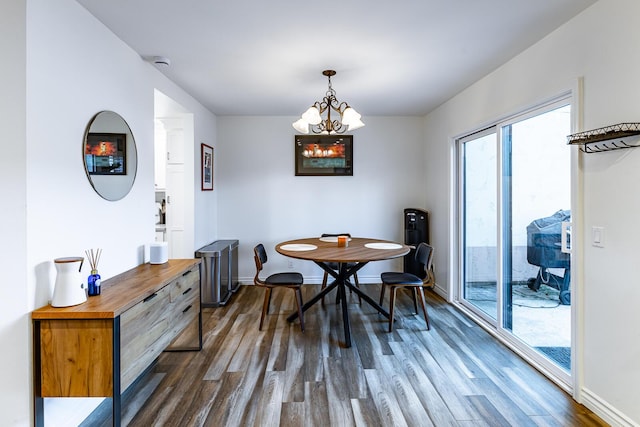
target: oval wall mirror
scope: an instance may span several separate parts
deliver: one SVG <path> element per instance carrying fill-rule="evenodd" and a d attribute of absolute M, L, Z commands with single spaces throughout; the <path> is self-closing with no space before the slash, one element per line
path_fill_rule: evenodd
<path fill-rule="evenodd" d="M 83 144 L 83 162 L 88 179 L 96 192 L 103 198 L 110 201 L 116 201 L 125 197 L 131 189 L 135 180 L 137 169 L 137 149 L 133 135 L 126 121 L 118 114 L 112 111 L 100 111 L 89 122 L 85 132 Z"/>

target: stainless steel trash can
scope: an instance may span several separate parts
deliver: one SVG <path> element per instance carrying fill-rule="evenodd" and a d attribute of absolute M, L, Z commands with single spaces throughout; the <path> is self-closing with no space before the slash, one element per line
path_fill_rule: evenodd
<path fill-rule="evenodd" d="M 195 252 L 195 256 L 203 259 L 200 265 L 201 305 L 204 307 L 217 307 L 226 305 L 231 295 L 229 284 L 229 261 L 230 247 L 228 243 L 221 243 L 217 241 L 202 248 Z"/>
<path fill-rule="evenodd" d="M 228 284 L 230 292 L 235 292 L 239 289 L 240 283 L 238 279 L 238 252 L 239 240 L 220 240 L 215 242 L 218 243 L 229 246 L 229 254 L 228 261 L 229 265 L 228 270 Z"/>

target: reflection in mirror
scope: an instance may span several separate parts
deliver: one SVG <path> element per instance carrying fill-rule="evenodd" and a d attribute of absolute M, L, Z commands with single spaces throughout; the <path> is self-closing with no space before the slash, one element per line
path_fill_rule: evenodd
<path fill-rule="evenodd" d="M 101 111 L 90 120 L 86 128 L 83 145 L 84 166 L 88 178 L 95 191 L 103 198 L 110 201 L 116 201 L 126 197 L 133 185 L 137 170 L 137 150 L 133 135 L 126 121 L 117 113 L 110 111 Z"/>

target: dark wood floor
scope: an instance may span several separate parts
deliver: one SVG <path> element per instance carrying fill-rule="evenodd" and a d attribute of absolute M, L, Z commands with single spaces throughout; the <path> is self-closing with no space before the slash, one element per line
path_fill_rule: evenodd
<path fill-rule="evenodd" d="M 133 426 L 427 426 L 599 426 L 606 424 L 473 323 L 432 292 L 427 296 L 432 329 L 427 332 L 422 316 L 413 315 L 409 297 L 400 295 L 394 333 L 387 333 L 387 321 L 364 303 L 360 306 L 354 296 L 349 297 L 349 311 L 352 322 L 352 348 L 344 348 L 341 310 L 332 299 L 323 310 L 318 303 L 305 314 L 306 332 L 302 333 L 297 322 L 288 325 L 285 317 L 294 311 L 293 292 L 283 289 L 274 292 L 271 311 L 262 332 L 257 331 L 264 289 L 244 285 L 228 307 L 203 310 L 203 350 L 198 352 L 162 354 L 153 370 L 132 387 L 123 403 L 123 424 Z M 304 286 L 303 294 L 307 300 L 319 290 L 319 286 Z M 379 295 L 379 285 L 364 285 L 366 292 L 373 296 Z"/>

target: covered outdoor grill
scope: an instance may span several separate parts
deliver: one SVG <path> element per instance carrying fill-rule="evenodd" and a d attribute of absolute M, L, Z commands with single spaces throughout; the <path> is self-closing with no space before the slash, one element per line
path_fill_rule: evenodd
<path fill-rule="evenodd" d="M 561 252 L 561 234 L 562 222 L 570 221 L 571 217 L 570 210 L 560 210 L 551 216 L 534 220 L 527 227 L 527 261 L 531 264 L 539 267 L 536 278 L 529 281 L 528 286 L 533 290 L 538 290 L 541 284 L 546 284 L 560 291 L 559 299 L 562 304 L 570 305 L 570 254 Z M 550 268 L 565 269 L 562 277 L 549 271 Z"/>

